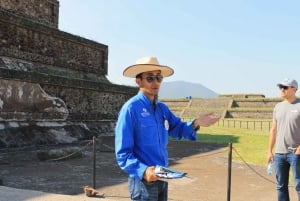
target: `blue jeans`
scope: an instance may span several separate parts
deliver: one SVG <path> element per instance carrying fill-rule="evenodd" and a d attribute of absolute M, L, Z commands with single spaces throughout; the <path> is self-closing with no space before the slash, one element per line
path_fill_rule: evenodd
<path fill-rule="evenodd" d="M 138 178 L 129 177 L 128 180 L 128 185 L 130 193 L 130 196 L 131 200 L 136 201 L 167 201 L 168 197 L 168 183 L 163 181 L 149 182 L 144 181 L 146 180 L 141 180 Z"/>
<path fill-rule="evenodd" d="M 297 155 L 293 153 L 282 154 L 278 154 L 276 153 L 274 158 L 276 175 L 277 183 L 278 201 L 290 201 L 288 185 L 289 185 L 289 172 L 291 167 L 291 169 L 293 174 L 295 186 L 295 189 L 298 195 L 298 201 L 300 201 L 300 155 Z"/>

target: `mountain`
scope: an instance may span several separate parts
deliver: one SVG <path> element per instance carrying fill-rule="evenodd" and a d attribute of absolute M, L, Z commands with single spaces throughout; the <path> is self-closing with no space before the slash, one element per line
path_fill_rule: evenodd
<path fill-rule="evenodd" d="M 215 98 L 219 96 L 217 93 L 202 85 L 197 83 L 193 83 L 182 81 L 175 81 L 171 82 L 163 82 L 161 85 L 159 94 L 159 98 L 171 98 L 175 99 L 180 98 L 185 98 L 189 97 L 196 98 Z"/>

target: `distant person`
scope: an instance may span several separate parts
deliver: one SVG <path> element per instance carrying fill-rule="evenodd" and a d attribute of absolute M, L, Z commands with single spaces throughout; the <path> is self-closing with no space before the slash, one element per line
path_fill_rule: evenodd
<path fill-rule="evenodd" d="M 294 177 L 295 189 L 298 195 L 298 200 L 300 200 L 300 147 L 300 100 L 296 96 L 296 92 L 298 88 L 297 81 L 292 79 L 284 79 L 283 81 L 277 84 L 284 100 L 276 105 L 273 112 L 273 123 L 270 132 L 268 153 L 267 160 L 269 163 L 274 161 L 274 165 L 276 174 L 277 183 L 278 201 L 288 201 L 290 200 L 288 187 L 289 183 L 289 173 L 291 168 L 293 176 Z M 275 146 L 275 150 L 273 155 L 274 144 Z"/>
<path fill-rule="evenodd" d="M 129 176 L 128 182 L 130 195 L 131 199 L 135 201 L 167 201 L 168 197 L 168 183 L 159 179 L 155 174 L 154 171 L 156 165 L 163 166 L 168 166 L 168 150 L 167 152 L 168 139 L 170 136 L 178 140 L 184 138 L 195 141 L 197 138 L 197 132 L 200 126 L 210 126 L 219 120 L 219 117 L 213 117 L 211 113 L 203 115 L 191 122 L 182 122 L 180 118 L 175 116 L 166 105 L 157 99 L 161 83 L 164 77 L 171 76 L 174 72 L 172 68 L 159 64 L 157 58 L 153 57 L 146 57 L 138 60 L 135 65 L 129 66 L 124 70 L 123 75 L 127 77 L 135 78 L 136 83 L 139 87 L 139 92 L 124 104 L 119 113 L 115 131 L 115 152 L 117 162 L 121 169 L 125 171 Z"/>

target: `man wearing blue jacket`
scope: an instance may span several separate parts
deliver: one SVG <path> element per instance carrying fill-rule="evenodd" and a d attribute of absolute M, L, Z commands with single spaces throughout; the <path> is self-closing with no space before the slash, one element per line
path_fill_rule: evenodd
<path fill-rule="evenodd" d="M 124 104 L 119 113 L 115 131 L 115 152 L 117 162 L 121 169 L 125 171 L 129 176 L 128 182 L 131 199 L 135 201 L 167 201 L 168 193 L 168 183 L 159 179 L 155 174 L 155 165 L 168 167 L 168 152 L 167 148 L 169 136 L 179 140 L 183 138 L 195 141 L 197 138 L 197 130 L 202 126 L 210 126 L 219 120 L 219 117 L 211 117 L 212 113 L 203 115 L 191 122 L 182 122 L 180 118 L 174 115 L 164 103 L 158 101 L 157 98 L 159 91 L 160 85 L 164 77 L 171 76 L 174 72 L 172 68 L 159 64 L 157 58 L 153 57 L 146 57 L 138 60 L 135 65 L 129 66 L 123 72 L 123 76 L 135 78 L 136 82 L 140 89 L 138 93 Z"/>

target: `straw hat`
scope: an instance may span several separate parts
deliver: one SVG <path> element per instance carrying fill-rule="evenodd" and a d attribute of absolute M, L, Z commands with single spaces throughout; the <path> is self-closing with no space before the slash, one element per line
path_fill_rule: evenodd
<path fill-rule="evenodd" d="M 139 74 L 145 72 L 153 71 L 157 70 L 161 71 L 161 75 L 164 77 L 167 77 L 173 75 L 174 71 L 173 69 L 167 66 L 160 65 L 156 57 L 145 57 L 136 61 L 136 64 L 128 67 L 123 71 L 123 75 L 126 77 L 129 77 L 134 78 Z"/>

